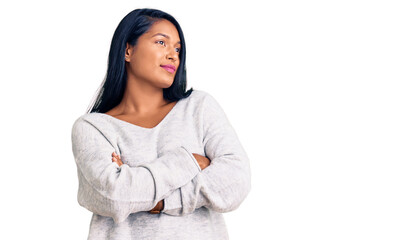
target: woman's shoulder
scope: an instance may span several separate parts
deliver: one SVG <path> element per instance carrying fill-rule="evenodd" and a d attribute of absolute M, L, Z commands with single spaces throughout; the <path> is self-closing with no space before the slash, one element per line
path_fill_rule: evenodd
<path fill-rule="evenodd" d="M 81 115 L 76 119 L 72 125 L 71 130 L 71 136 L 73 140 L 78 139 L 84 138 L 91 139 L 94 141 L 108 141 L 112 143 L 115 142 L 117 135 L 118 128 L 113 124 L 109 122 L 107 118 L 103 114 L 95 112 L 87 113 Z"/>
<path fill-rule="evenodd" d="M 91 113 L 86 113 L 79 116 L 75 119 L 73 125 L 72 124 L 72 129 L 79 128 L 95 128 L 99 130 L 101 129 L 105 129 L 109 128 L 110 125 L 106 118 L 105 118 L 103 113 L 93 112 L 89 112 Z"/>
<path fill-rule="evenodd" d="M 199 99 L 203 97 L 208 94 L 206 91 L 202 90 L 194 89 L 191 93 L 189 97 L 192 98 Z"/>
<path fill-rule="evenodd" d="M 103 114 L 104 113 L 93 112 L 89 112 L 91 113 L 86 113 L 79 116 L 75 119 L 74 124 L 76 123 L 83 122 L 87 122 L 92 123 L 96 121 L 101 121 L 101 117 Z"/>
<path fill-rule="evenodd" d="M 189 97 L 195 100 L 195 102 L 203 102 L 207 99 L 209 98 L 214 99 L 214 97 L 208 92 L 204 90 L 200 90 L 194 89 Z"/>
<path fill-rule="evenodd" d="M 211 107 L 215 107 L 216 104 L 216 107 L 221 107 L 218 100 L 217 101 L 213 94 L 211 94 L 208 92 L 204 90 L 195 90 L 191 93 L 195 95 L 191 96 L 196 99 L 196 101 L 201 103 L 201 104 L 210 106 Z"/>
<path fill-rule="evenodd" d="M 208 108 L 212 109 L 217 102 L 213 95 L 208 92 L 204 90 L 195 90 L 197 89 L 193 90 L 189 97 L 186 100 L 187 104 L 193 106 L 192 108 L 197 110 L 200 109 L 208 109 Z"/>

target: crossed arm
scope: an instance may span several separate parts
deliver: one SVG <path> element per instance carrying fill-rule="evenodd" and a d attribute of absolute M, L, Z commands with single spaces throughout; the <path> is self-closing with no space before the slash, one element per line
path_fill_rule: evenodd
<path fill-rule="evenodd" d="M 201 169 L 202 170 L 209 166 L 210 164 L 210 159 L 204 156 L 194 153 L 192 153 L 199 165 Z M 157 205 L 152 209 L 148 212 L 154 214 L 164 209 L 164 200 L 162 199 L 163 200 L 159 201 Z M 123 164 L 123 163 L 119 154 L 118 156 L 114 151 L 112 154 L 112 161 L 117 163 L 119 167 L 120 166 Z"/>

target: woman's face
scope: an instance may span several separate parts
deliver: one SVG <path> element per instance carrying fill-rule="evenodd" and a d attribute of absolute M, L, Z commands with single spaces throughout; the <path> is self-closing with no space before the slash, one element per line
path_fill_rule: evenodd
<path fill-rule="evenodd" d="M 172 85 L 177 70 L 179 66 L 179 54 L 181 46 L 178 32 L 175 26 L 170 22 L 168 20 L 162 19 L 152 25 L 151 29 L 139 37 L 134 47 L 128 44 L 126 50 L 125 57 L 128 80 L 133 80 L 142 81 L 160 88 L 167 88 Z M 176 71 L 171 71 L 168 69 L 160 67 L 164 65 L 173 65 Z"/>

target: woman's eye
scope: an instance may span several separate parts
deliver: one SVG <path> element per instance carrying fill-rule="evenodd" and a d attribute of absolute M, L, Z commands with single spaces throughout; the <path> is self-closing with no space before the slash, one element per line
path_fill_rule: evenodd
<path fill-rule="evenodd" d="M 160 42 L 164 43 L 164 41 L 160 40 L 155 42 L 157 43 L 162 43 Z M 178 53 L 180 52 L 180 48 L 176 48 Z M 163 44 L 161 44 L 161 45 L 162 45 Z"/>

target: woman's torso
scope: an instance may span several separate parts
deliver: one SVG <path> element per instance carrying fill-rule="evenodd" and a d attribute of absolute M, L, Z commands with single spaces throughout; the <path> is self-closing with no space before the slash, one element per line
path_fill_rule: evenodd
<path fill-rule="evenodd" d="M 160 116 L 155 121 L 142 123 L 150 128 L 139 126 L 124 120 L 119 119 L 107 114 L 97 113 L 92 113 L 87 116 L 87 120 L 93 122 L 115 147 L 116 152 L 120 154 L 123 164 L 127 164 L 132 168 L 146 162 L 153 161 L 166 152 L 182 145 L 190 152 L 205 156 L 203 141 L 203 122 L 196 116 L 202 114 L 200 106 L 200 99 L 204 94 L 196 89 L 189 97 L 178 101 L 167 113 Z M 193 213 L 182 216 L 174 216 L 163 213 L 159 214 L 152 214 L 148 212 L 139 212 L 130 214 L 126 221 L 116 224 L 112 218 L 93 214 L 90 225 L 89 239 L 119 239 L 123 240 L 130 239 L 193 239 L 197 240 L 204 239 L 228 239 L 228 234 L 222 213 L 215 212 L 205 207 L 197 208 Z"/>

